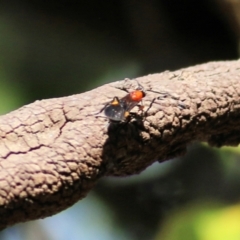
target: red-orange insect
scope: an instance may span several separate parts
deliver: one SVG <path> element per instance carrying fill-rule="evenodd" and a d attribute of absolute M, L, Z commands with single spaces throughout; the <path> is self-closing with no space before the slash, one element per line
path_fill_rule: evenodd
<path fill-rule="evenodd" d="M 144 88 L 143 88 L 137 81 L 138 85 L 137 89 L 131 92 L 130 92 L 124 97 L 120 99 L 118 97 L 114 97 L 112 101 L 105 106 L 101 111 L 105 110 L 104 111 L 105 116 L 111 120 L 111 121 L 122 122 L 127 121 L 131 115 L 130 111 L 136 106 L 140 106 L 139 107 L 142 111 L 143 107 L 143 106 L 139 104 L 146 95 Z"/>
<path fill-rule="evenodd" d="M 140 85 L 137 81 L 138 87 L 133 91 L 128 93 L 127 95 L 120 99 L 119 98 L 115 96 L 111 102 L 105 105 L 103 109 L 100 112 L 104 111 L 105 116 L 111 121 L 116 122 L 126 122 L 130 120 L 130 116 L 134 114 L 130 112 L 135 106 L 138 106 L 140 110 L 143 110 L 143 105 L 139 104 L 146 95 L 146 91 L 144 89 L 142 85 Z M 170 97 L 177 100 L 175 97 L 170 94 L 166 92 L 158 92 L 153 90 L 149 90 L 149 91 L 160 94 L 160 96 L 153 98 L 148 108 L 145 113 L 146 114 L 151 107 L 155 100 L 160 100 L 166 97 Z M 178 106 L 182 109 L 186 108 L 185 107 L 184 103 L 178 103 Z"/>

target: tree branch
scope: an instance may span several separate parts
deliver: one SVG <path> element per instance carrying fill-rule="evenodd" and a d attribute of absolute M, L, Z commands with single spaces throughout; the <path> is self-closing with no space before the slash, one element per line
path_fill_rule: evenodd
<path fill-rule="evenodd" d="M 121 90 L 124 84 L 130 86 L 135 81 L 124 81 L 108 84 L 88 92 L 63 98 L 43 100 L 34 102 L 8 114 L 0 117 L 0 229 L 18 222 L 50 216 L 70 206 L 85 196 L 99 178 L 105 175 L 125 176 L 140 172 L 157 160 L 162 161 L 179 156 L 186 152 L 186 145 L 193 141 L 205 141 L 214 146 L 230 145 L 234 146 L 239 144 L 240 140 L 239 120 L 240 116 L 240 61 L 230 61 L 228 62 L 214 62 L 196 66 L 174 72 L 165 72 L 141 77 L 137 79 L 144 87 L 147 93 L 144 103 L 146 109 L 151 106 L 147 112 L 147 117 L 133 119 L 128 123 L 111 124 L 107 127 L 108 120 L 96 113 L 115 96 L 121 97 L 127 94 Z M 148 90 L 171 93 L 170 97 L 164 97 L 151 103 L 152 99 L 161 95 Z"/>

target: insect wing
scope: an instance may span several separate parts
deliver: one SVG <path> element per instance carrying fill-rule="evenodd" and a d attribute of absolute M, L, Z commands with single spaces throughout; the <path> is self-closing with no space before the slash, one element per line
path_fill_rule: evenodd
<path fill-rule="evenodd" d="M 138 105 L 139 102 L 137 101 L 132 101 L 132 100 L 129 94 L 127 95 L 120 100 L 121 102 L 122 107 L 126 110 L 124 111 L 126 111 L 130 112 L 134 107 Z"/>
<path fill-rule="evenodd" d="M 125 115 L 125 111 L 123 107 L 119 104 L 120 105 L 110 105 L 105 108 L 104 111 L 105 116 L 109 118 L 110 120 L 115 121 L 123 121 L 125 118 L 124 113 Z"/>

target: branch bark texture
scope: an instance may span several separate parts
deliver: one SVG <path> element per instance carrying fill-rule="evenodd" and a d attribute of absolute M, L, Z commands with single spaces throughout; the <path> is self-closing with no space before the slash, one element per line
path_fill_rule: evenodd
<path fill-rule="evenodd" d="M 155 161 L 163 161 L 185 154 L 187 145 L 193 141 L 206 141 L 211 145 L 219 147 L 225 145 L 237 146 L 240 141 L 240 130 L 239 126 L 240 114 L 240 61 L 230 61 L 226 62 L 212 62 L 172 72 L 167 71 L 162 73 L 145 76 L 137 79 L 147 92 L 144 102 L 145 108 L 148 109 L 146 117 L 133 119 L 128 123 L 112 123 L 107 127 L 108 120 L 99 114 L 95 114 L 115 96 L 122 97 L 127 93 L 121 89 L 125 87 L 132 87 L 134 81 L 121 81 L 108 84 L 88 92 L 67 97 L 37 101 L 1 117 L 0 119 L 0 229 L 18 222 L 41 218 L 55 214 L 70 206 L 86 195 L 100 177 L 108 175 L 123 176 L 139 173 Z M 158 92 L 164 92 L 172 94 L 155 100 L 151 105 L 152 99 L 161 96 Z"/>

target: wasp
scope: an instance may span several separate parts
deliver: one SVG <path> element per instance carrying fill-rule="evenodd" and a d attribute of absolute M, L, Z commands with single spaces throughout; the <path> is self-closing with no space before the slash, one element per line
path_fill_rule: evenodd
<path fill-rule="evenodd" d="M 135 106 L 139 106 L 139 110 L 143 111 L 144 106 L 141 104 L 142 100 L 146 95 L 146 91 L 144 90 L 143 86 L 139 84 L 137 80 L 134 81 L 137 81 L 138 86 L 134 91 L 128 92 L 128 94 L 122 98 L 119 98 L 115 96 L 111 102 L 106 104 L 100 111 L 100 112 L 104 111 L 104 114 L 110 121 L 115 122 L 129 122 L 131 118 L 131 116 L 136 114 L 130 112 Z M 149 91 L 160 94 L 162 96 L 159 96 L 153 99 L 152 100 L 148 108 L 145 112 L 145 115 L 151 107 L 155 100 L 160 100 L 167 97 L 172 97 L 172 98 L 177 100 L 177 98 L 166 92 L 158 92 L 153 90 L 149 90 Z M 177 105 L 182 109 L 186 106 L 182 103 Z"/>
<path fill-rule="evenodd" d="M 143 106 L 139 104 L 146 95 L 146 93 L 143 87 L 137 81 L 138 85 L 138 86 L 134 91 L 128 92 L 128 94 L 122 98 L 119 99 L 119 98 L 115 96 L 111 102 L 104 106 L 104 107 L 100 112 L 104 111 L 104 115 L 111 121 L 118 122 L 124 122 L 129 121 L 132 114 L 130 111 L 136 106 L 138 106 L 140 110 L 143 110 Z"/>

